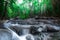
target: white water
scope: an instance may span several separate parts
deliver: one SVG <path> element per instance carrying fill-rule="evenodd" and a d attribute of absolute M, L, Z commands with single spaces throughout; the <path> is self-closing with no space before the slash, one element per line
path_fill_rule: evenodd
<path fill-rule="evenodd" d="M 11 31 L 12 35 L 12 39 L 15 40 L 27 40 L 27 37 L 30 37 L 32 39 L 30 40 L 34 40 L 34 37 L 30 34 L 20 36 L 16 33 L 10 29 L 8 27 L 7 29 Z"/>
<path fill-rule="evenodd" d="M 12 30 L 9 28 L 11 26 L 11 23 L 4 23 L 4 27 L 6 27 L 9 30 L 10 30 L 12 34 L 12 38 L 13 40 L 27 40 L 27 37 L 30 37 L 31 40 L 35 40 L 35 37 L 33 35 L 30 34 L 26 31 L 27 29 L 25 31 L 23 31 L 24 35 L 20 36 Z M 41 34 L 40 38 L 43 38 L 43 40 L 48 40 L 49 37 L 49 35 L 45 35 L 45 33 L 43 33 Z M 40 24 L 40 26 L 43 26 L 43 29 L 45 29 L 46 25 L 43 24 L 43 23 Z M 25 27 L 26 26 L 26 29 L 28 25 L 19 25 L 23 27 Z M 14 24 L 14 26 L 18 26 L 19 24 L 17 25 Z M 39 29 L 40 32 L 43 30 Z M 56 27 L 54 27 L 54 30 Z M 42 36 L 42 35 L 44 35 Z M 36 26 L 36 25 L 35 25 Z M 29 27 L 30 27 L 30 26 Z M 38 35 L 38 34 L 37 34 Z M 44 36 L 44 37 L 43 37 Z M 41 40 L 41 39 L 40 40 Z"/>
<path fill-rule="evenodd" d="M 15 40 L 35 40 L 35 37 L 37 37 L 30 34 L 28 34 L 20 36 L 16 33 L 10 29 L 8 27 L 8 30 L 10 30 L 12 34 L 12 39 Z M 41 38 L 44 38 L 42 39 L 44 40 L 48 40 L 50 37 L 48 36 L 51 36 L 46 33 L 42 33 L 40 37 L 38 38 L 41 40 L 42 40 Z M 47 34 L 47 35 L 46 36 L 46 34 Z"/>

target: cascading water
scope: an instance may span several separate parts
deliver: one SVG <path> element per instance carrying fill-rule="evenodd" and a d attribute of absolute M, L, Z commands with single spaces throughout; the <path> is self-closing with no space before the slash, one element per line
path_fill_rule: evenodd
<path fill-rule="evenodd" d="M 50 24 L 46 24 L 43 22 L 39 22 L 34 19 L 34 22 L 33 20 L 29 20 L 28 22 L 28 18 L 27 20 L 20 20 L 22 21 L 19 20 L 9 20 L 4 22 L 4 27 L 11 31 L 11 32 L 13 36 L 12 35 L 13 40 L 46 40 L 51 39 L 50 35 L 51 34 L 47 32 L 47 27 L 52 29 L 59 30 L 60 30 L 60 27 L 58 27 L 55 25 Z M 24 23 L 25 21 L 25 25 Z M 29 23 L 29 21 L 30 21 L 30 22 Z M 22 25 L 21 23 L 22 22 Z M 35 24 L 34 25 L 34 23 L 35 23 Z M 11 29 L 12 28 L 14 29 Z"/>

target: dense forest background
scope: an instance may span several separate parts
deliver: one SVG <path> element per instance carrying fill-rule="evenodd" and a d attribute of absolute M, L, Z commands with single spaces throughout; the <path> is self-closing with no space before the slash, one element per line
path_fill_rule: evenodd
<path fill-rule="evenodd" d="M 53 6 L 53 10 L 48 10 L 47 8 L 46 12 L 45 12 L 41 15 L 40 13 L 39 16 L 43 16 L 52 17 L 50 16 L 55 17 L 60 17 L 60 0 L 52 0 L 52 2 L 51 2 Z M 8 7 L 7 3 L 8 5 L 7 1 L 3 0 L 0 0 L 0 19 L 7 19 L 7 15 L 6 17 L 7 11 L 7 5 Z M 31 16 L 33 16 L 32 14 Z"/>

